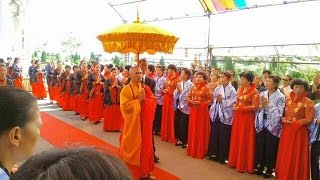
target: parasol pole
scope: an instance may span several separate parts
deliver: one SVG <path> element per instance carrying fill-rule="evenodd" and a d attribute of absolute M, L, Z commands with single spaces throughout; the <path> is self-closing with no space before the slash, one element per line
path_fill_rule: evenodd
<path fill-rule="evenodd" d="M 139 58 L 139 53 L 137 53 L 135 57 L 137 62 L 137 66 L 139 66 L 139 61 L 140 63 Z"/>

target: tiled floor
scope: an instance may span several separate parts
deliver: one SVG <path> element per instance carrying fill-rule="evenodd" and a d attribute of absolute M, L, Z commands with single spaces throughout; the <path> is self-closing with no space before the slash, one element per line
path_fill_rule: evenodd
<path fill-rule="evenodd" d="M 219 164 L 206 159 L 200 160 L 196 159 L 186 156 L 185 149 L 180 148 L 166 142 L 162 142 L 158 136 L 155 136 L 156 153 L 160 158 L 160 162 L 155 164 L 160 168 L 170 173 L 175 175 L 180 178 L 186 180 L 218 180 L 222 179 L 235 180 L 241 180 L 239 179 L 247 180 L 264 179 L 258 176 L 246 173 L 237 173 L 235 170 L 224 165 Z M 67 123 L 101 139 L 117 147 L 118 147 L 119 143 L 118 139 L 120 133 L 114 132 L 104 132 L 102 129 L 102 123 L 98 124 L 93 124 L 87 121 L 82 121 L 79 116 L 77 116 L 72 112 L 65 112 L 60 109 L 55 105 L 50 104 L 47 100 L 40 100 L 39 105 L 42 111 L 45 111 L 57 117 Z M 41 138 L 36 148 L 37 153 L 48 149 L 53 148 L 53 146 Z"/>

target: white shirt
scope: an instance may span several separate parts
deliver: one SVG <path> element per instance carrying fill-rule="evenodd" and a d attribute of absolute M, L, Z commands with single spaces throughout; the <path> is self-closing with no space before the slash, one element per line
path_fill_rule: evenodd
<path fill-rule="evenodd" d="M 6 172 L 1 168 L 0 169 L 0 180 L 9 180 L 10 179 Z"/>
<path fill-rule="evenodd" d="M 291 92 L 293 91 L 290 86 L 286 86 L 288 87 L 283 87 L 283 90 L 285 97 L 289 97 Z"/>

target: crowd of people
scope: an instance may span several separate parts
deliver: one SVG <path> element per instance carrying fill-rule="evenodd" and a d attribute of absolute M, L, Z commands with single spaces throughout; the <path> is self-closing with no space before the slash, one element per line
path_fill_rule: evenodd
<path fill-rule="evenodd" d="M 217 68 L 211 68 L 209 72 L 192 70 L 185 68 L 177 68 L 173 63 L 166 67 L 158 65 L 148 65 L 147 60 L 141 59 L 138 66 L 113 67 L 112 64 L 102 65 L 97 62 L 88 63 L 84 60 L 78 65 L 63 67 L 62 62 L 50 63 L 42 71 L 39 62 L 33 60 L 29 70 L 30 81 L 33 95 L 40 100 L 47 97 L 46 90 L 47 86 L 51 103 L 55 102 L 65 111 L 74 111 L 83 120 L 87 119 L 94 124 L 103 121 L 103 131 L 121 132 L 120 145 L 120 154 L 123 160 L 130 166 L 136 167 L 139 171 L 137 176 L 141 178 L 154 179 L 151 173 L 155 164 L 159 159 L 155 154 L 156 149 L 152 134 L 160 136 L 161 140 L 186 149 L 186 155 L 200 159 L 207 158 L 234 168 L 239 172 L 255 173 L 269 179 L 274 172 L 279 180 L 292 180 L 310 179 L 310 173 L 313 180 L 319 180 L 320 128 L 320 104 L 314 105 L 312 100 L 320 99 L 320 74 L 315 76 L 312 85 L 300 78 L 294 79 L 289 75 L 281 77 L 266 69 L 261 75 L 246 71 L 239 74 L 240 82 L 236 81 L 234 71 L 221 71 Z M 1 85 L 12 85 L 15 79 L 6 74 L 6 81 L 2 80 L 4 75 L 0 74 Z M 309 164 L 309 145 L 311 145 L 311 168 Z M 0 63 L 0 71 L 7 65 Z M 283 86 L 279 87 L 282 80 Z"/>

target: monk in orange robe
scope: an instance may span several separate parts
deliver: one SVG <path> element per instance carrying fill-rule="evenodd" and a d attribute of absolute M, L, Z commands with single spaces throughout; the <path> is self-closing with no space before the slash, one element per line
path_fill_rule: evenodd
<path fill-rule="evenodd" d="M 127 164 L 135 177 L 137 178 L 152 179 L 156 178 L 150 174 L 154 168 L 154 156 L 152 140 L 152 130 L 153 122 L 156 106 L 156 100 L 152 93 L 151 89 L 147 86 L 141 85 L 142 77 L 142 70 L 138 67 L 134 67 L 129 70 L 131 82 L 124 86 L 120 94 L 120 107 L 124 120 L 122 132 L 120 138 L 120 155 Z"/>

